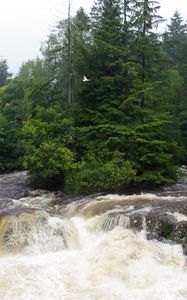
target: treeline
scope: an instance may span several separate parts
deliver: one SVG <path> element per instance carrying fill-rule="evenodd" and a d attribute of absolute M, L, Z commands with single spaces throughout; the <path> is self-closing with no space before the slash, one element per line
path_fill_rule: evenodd
<path fill-rule="evenodd" d="M 6 60 L 0 60 L 0 171 L 26 168 L 29 172 L 30 182 L 38 187 L 47 187 L 62 186 L 66 192 L 79 194 L 122 189 L 129 184 L 147 183 L 152 184 L 171 184 L 177 179 L 177 166 L 182 163 L 186 163 L 187 153 L 187 27 L 178 11 L 173 15 L 164 34 L 159 34 L 157 28 L 164 20 L 158 15 L 159 5 L 157 1 L 143 0 L 97 0 L 88 16 L 81 7 L 75 15 L 59 22 L 41 48 L 43 58 L 29 61 L 22 65 L 17 76 L 11 80 Z"/>

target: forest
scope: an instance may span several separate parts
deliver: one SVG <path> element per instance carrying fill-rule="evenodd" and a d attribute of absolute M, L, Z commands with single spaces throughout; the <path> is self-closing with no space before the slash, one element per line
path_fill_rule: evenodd
<path fill-rule="evenodd" d="M 179 175 L 178 166 L 187 163 L 187 25 L 177 10 L 163 30 L 159 30 L 164 20 L 159 14 L 160 5 L 157 1 L 145 0 L 96 0 L 88 15 L 81 7 L 73 17 L 68 10 L 67 19 L 59 20 L 41 47 L 41 58 L 24 62 L 16 76 L 10 74 L 6 58 L 0 59 L 0 172 L 16 170 L 28 170 L 30 185 L 41 188 L 60 188 L 71 194 L 86 194 L 104 191 L 120 191 L 131 185 L 168 185 L 174 183 Z"/>

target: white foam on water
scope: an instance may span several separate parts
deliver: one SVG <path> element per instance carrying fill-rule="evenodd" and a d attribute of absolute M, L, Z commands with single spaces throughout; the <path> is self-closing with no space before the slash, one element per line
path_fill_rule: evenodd
<path fill-rule="evenodd" d="M 85 198 L 72 202 L 68 204 L 62 208 L 61 213 L 65 215 L 70 217 L 77 216 L 82 216 L 91 217 L 102 214 L 112 212 L 124 210 L 129 211 L 129 213 L 134 210 L 134 203 L 146 203 L 147 207 L 142 208 L 136 211 L 139 212 L 148 213 L 150 210 L 150 202 L 165 201 L 163 202 L 170 201 L 182 201 L 187 199 L 186 197 L 162 196 L 158 196 L 154 194 L 149 193 L 143 194 L 125 195 L 109 194 L 104 196 L 102 195 L 96 197 L 89 200 Z"/>
<path fill-rule="evenodd" d="M 175 217 L 178 223 L 179 222 L 185 221 L 186 223 L 187 220 L 187 216 L 183 214 L 176 212 L 175 213 L 171 213 L 168 215 L 171 215 Z"/>
<path fill-rule="evenodd" d="M 98 218 L 93 221 L 93 218 L 87 219 L 77 217 L 70 220 L 76 228 L 75 235 L 78 235 L 79 245 L 77 248 L 63 249 L 53 252 L 35 253 L 16 255 L 11 254 L 0 258 L 0 299 L 5 300 L 106 300 L 143 300 L 147 299 L 156 300 L 187 300 L 187 271 L 185 257 L 183 256 L 181 247 L 177 245 L 164 244 L 154 241 L 147 241 L 143 233 L 135 233 L 119 226 L 108 232 L 99 232 L 93 230 L 93 223 L 102 221 Z M 50 225 L 54 227 L 58 226 L 59 218 L 49 220 Z M 77 236 L 73 237 L 77 240 Z"/>

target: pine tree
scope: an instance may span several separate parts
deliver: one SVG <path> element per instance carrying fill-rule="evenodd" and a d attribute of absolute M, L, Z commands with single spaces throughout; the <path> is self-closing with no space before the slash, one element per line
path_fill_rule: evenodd
<path fill-rule="evenodd" d="M 186 39 L 187 35 L 187 24 L 185 23 L 184 23 L 183 19 L 178 11 L 175 11 L 174 15 L 173 16 L 170 20 L 170 24 L 167 25 L 167 30 L 164 34 L 163 38 L 164 48 L 172 62 L 177 63 L 181 62 L 180 54 L 181 48 Z"/>
<path fill-rule="evenodd" d="M 187 125 L 186 121 L 187 111 L 186 99 L 187 95 L 186 83 L 187 75 L 187 57 L 186 53 L 187 45 L 187 24 L 183 20 L 183 19 L 178 11 L 176 11 L 170 20 L 170 24 L 167 25 L 167 30 L 163 36 L 163 48 L 165 51 L 168 58 L 168 79 L 170 83 L 170 91 L 167 102 L 168 104 L 168 108 L 173 116 L 175 121 L 173 126 L 173 130 L 179 133 L 175 136 L 178 136 L 179 152 L 180 153 L 179 158 L 181 162 L 185 162 L 187 156 L 186 152 L 187 138 Z"/>
<path fill-rule="evenodd" d="M 175 176 L 175 172 L 173 166 L 173 154 L 174 144 L 169 142 L 170 136 L 168 132 L 168 128 L 171 123 L 171 119 L 168 113 L 162 111 L 163 96 L 160 88 L 163 84 L 164 79 L 164 58 L 158 34 L 155 33 L 155 28 L 162 22 L 162 18 L 156 13 L 160 7 L 157 1 L 141 0 L 139 1 L 132 1 L 132 8 L 133 14 L 132 23 L 134 31 L 133 40 L 131 46 L 131 52 L 133 56 L 134 64 L 134 71 L 133 86 L 131 89 L 131 93 L 128 98 L 122 105 L 124 110 L 129 117 L 129 123 L 135 132 L 130 138 L 130 152 L 136 164 L 138 172 L 138 180 L 143 181 L 152 181 L 156 183 L 169 182 L 169 177 Z M 166 170 L 170 170 L 170 175 Z M 162 64 L 162 71 L 160 67 Z"/>
<path fill-rule="evenodd" d="M 106 114 L 106 113 L 110 106 L 115 106 L 114 101 L 113 100 L 117 99 L 121 93 L 121 88 L 119 84 L 119 73 L 121 70 L 123 49 L 122 32 L 122 24 L 120 4 L 118 0 L 112 1 L 106 0 L 108 1 L 97 1 L 92 9 L 91 19 L 92 29 L 92 37 L 93 41 L 90 47 L 89 54 L 88 73 L 86 74 L 91 80 L 84 84 L 84 88 L 82 97 L 81 106 L 86 109 L 91 109 L 88 113 L 88 120 L 87 124 L 93 124 L 99 122 L 103 123 L 108 121 L 106 116 L 105 122 L 104 118 L 101 120 L 96 120 L 97 111 L 101 110 L 101 114 Z"/>
<path fill-rule="evenodd" d="M 86 67 L 86 62 L 85 62 L 88 40 L 89 42 L 89 20 L 87 15 L 84 10 L 80 8 L 74 18 L 69 15 L 68 19 L 60 21 L 52 33 L 50 34 L 49 38 L 42 48 L 42 52 L 44 56 L 45 68 L 48 70 L 49 78 L 53 84 L 55 94 L 58 94 L 59 100 L 63 106 L 70 107 L 77 102 L 80 87 Z"/>
<path fill-rule="evenodd" d="M 5 59 L 0 59 L 0 87 L 7 83 L 11 77 L 12 73 L 11 75 L 8 71 L 8 67 L 7 60 Z"/>

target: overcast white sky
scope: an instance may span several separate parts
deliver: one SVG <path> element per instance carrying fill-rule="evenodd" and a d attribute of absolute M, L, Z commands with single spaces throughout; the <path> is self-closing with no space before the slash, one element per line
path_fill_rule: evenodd
<path fill-rule="evenodd" d="M 6 58 L 11 72 L 16 73 L 23 62 L 35 58 L 40 53 L 39 50 L 41 42 L 45 41 L 51 29 L 60 18 L 65 18 L 67 15 L 67 4 L 68 0 L 0 0 L 0 58 Z M 187 20 L 187 0 L 160 0 L 161 9 L 160 13 L 165 19 L 169 19 L 177 8 L 185 20 Z M 71 0 L 72 4 L 72 10 L 75 11 L 82 5 L 89 13 L 89 9 L 93 2 L 92 0 Z"/>

